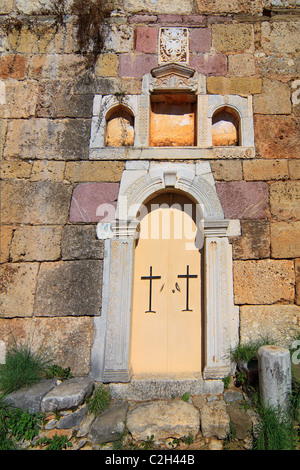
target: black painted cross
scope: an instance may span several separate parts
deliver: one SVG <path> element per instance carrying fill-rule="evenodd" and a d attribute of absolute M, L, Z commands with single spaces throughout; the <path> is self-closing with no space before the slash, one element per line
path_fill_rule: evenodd
<path fill-rule="evenodd" d="M 155 279 L 161 279 L 161 276 L 153 276 L 152 273 L 152 266 L 150 266 L 150 276 L 142 276 L 141 279 L 144 280 L 150 280 L 149 293 L 149 310 L 144 313 L 156 313 L 156 311 L 153 311 L 152 308 L 152 280 Z"/>
<path fill-rule="evenodd" d="M 195 275 L 189 274 L 189 265 L 187 265 L 187 273 L 183 275 L 179 275 L 176 277 L 181 278 L 186 278 L 186 309 L 182 310 L 183 311 L 191 311 L 193 310 L 189 309 L 189 279 L 192 278 L 197 278 L 198 276 L 194 274 Z"/>

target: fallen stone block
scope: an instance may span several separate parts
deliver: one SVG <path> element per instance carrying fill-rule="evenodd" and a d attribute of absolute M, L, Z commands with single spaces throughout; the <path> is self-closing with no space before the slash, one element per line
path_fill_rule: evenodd
<path fill-rule="evenodd" d="M 46 395 L 53 389 L 55 388 L 57 383 L 56 379 L 51 379 L 49 380 L 44 380 L 30 387 L 23 387 L 16 391 L 9 394 L 5 397 L 5 401 L 15 407 L 19 408 L 23 411 L 27 410 L 31 413 L 36 413 L 40 412 L 42 399 Z"/>
<path fill-rule="evenodd" d="M 93 382 L 87 377 L 77 377 L 79 378 L 74 378 L 67 381 L 63 382 L 45 396 L 44 397 L 41 404 L 41 408 L 43 412 L 47 412 L 57 410 L 69 409 L 80 405 L 84 402 L 85 398 L 89 397 L 92 393 L 93 387 Z"/>
<path fill-rule="evenodd" d="M 128 404 L 124 403 L 120 403 L 122 404 L 117 404 L 105 411 L 99 416 L 95 420 L 91 427 L 89 435 L 90 439 L 95 443 L 99 444 L 108 442 L 112 442 L 118 439 L 124 431 L 125 427 L 126 415 L 128 408 Z"/>

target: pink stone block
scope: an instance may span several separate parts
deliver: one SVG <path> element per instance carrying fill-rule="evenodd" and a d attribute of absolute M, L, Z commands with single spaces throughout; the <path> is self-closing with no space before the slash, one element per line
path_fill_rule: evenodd
<path fill-rule="evenodd" d="M 204 26 L 206 23 L 206 17 L 203 15 L 187 15 L 183 17 L 183 20 L 184 24 L 199 25 L 200 25 Z"/>
<path fill-rule="evenodd" d="M 182 23 L 182 17 L 181 15 L 171 14 L 161 14 L 159 15 L 158 16 L 158 22 L 164 24 L 172 24 L 176 23 L 177 24 Z"/>
<path fill-rule="evenodd" d="M 227 71 L 227 58 L 225 54 L 202 54 L 200 55 L 191 55 L 190 60 L 190 67 L 194 68 L 198 72 L 203 74 L 210 75 L 221 76 L 226 75 Z"/>
<path fill-rule="evenodd" d="M 263 219 L 269 217 L 268 203 L 269 195 L 268 184 L 263 182 L 242 182 L 216 182 L 216 188 L 224 213 L 225 218 L 234 219 Z"/>
<path fill-rule="evenodd" d="M 126 77 L 141 78 L 145 74 L 150 72 L 152 68 L 157 67 L 158 63 L 157 59 L 157 55 L 149 54 L 122 54 L 119 59 L 119 77 Z"/>
<path fill-rule="evenodd" d="M 134 15 L 128 19 L 129 23 L 145 23 L 156 22 L 157 20 L 157 16 L 155 15 L 140 15 L 136 14 L 138 15 Z"/>
<path fill-rule="evenodd" d="M 99 182 L 95 183 L 82 183 L 76 186 L 73 192 L 70 209 L 69 218 L 69 222 L 84 222 L 93 223 L 101 221 L 105 221 L 107 222 L 113 220 L 119 189 L 119 183 L 114 183 Z"/>
<path fill-rule="evenodd" d="M 210 29 L 202 28 L 195 28 L 190 30 L 190 51 L 193 52 L 209 52 L 211 48 L 211 31 Z"/>
<path fill-rule="evenodd" d="M 136 29 L 136 44 L 135 48 L 137 52 L 148 53 L 156 53 L 157 49 L 158 35 L 158 28 L 154 27 L 145 27 L 141 26 Z"/>

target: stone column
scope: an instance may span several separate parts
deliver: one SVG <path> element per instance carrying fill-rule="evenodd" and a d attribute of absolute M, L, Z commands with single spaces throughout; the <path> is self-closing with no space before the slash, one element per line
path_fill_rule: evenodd
<path fill-rule="evenodd" d="M 258 350 L 259 385 L 260 392 L 264 405 L 267 406 L 273 407 L 281 411 L 285 411 L 289 403 L 289 395 L 291 391 L 291 362 L 289 350 L 279 346 L 265 345 Z"/>

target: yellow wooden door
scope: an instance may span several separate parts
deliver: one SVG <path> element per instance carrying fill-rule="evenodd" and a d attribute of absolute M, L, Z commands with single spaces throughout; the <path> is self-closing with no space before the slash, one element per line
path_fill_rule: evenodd
<path fill-rule="evenodd" d="M 131 340 L 131 362 L 133 373 L 145 373 L 168 374 L 194 372 L 201 372 L 201 255 L 194 243 L 196 232 L 196 226 L 190 211 L 185 209 L 192 204 L 190 200 L 179 195 L 171 194 L 165 194 L 154 199 L 148 205 L 149 213 L 141 220 L 140 229 L 140 235 L 135 252 L 135 260 Z"/>

